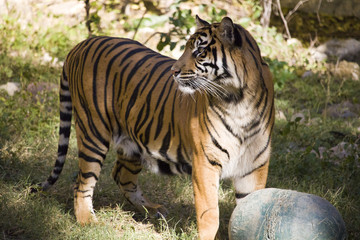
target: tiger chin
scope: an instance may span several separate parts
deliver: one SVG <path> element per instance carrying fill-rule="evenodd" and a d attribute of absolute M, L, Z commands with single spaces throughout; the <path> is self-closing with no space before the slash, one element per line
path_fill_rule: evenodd
<path fill-rule="evenodd" d="M 93 192 L 111 142 L 115 146 L 117 158 L 112 171 L 112 176 L 125 198 L 141 211 L 145 208 L 152 214 L 157 216 L 166 215 L 166 209 L 161 205 L 152 202 L 145 197 L 138 183 L 138 176 L 144 166 L 163 174 L 180 174 L 187 173 L 192 175 L 199 239 L 215 239 L 219 224 L 218 187 L 221 178 L 232 178 L 235 191 L 235 195 L 238 199 L 254 191 L 265 187 L 268 171 L 271 143 L 271 134 L 274 123 L 274 111 L 273 84 L 268 65 L 263 61 L 257 44 L 249 32 L 226 16 L 220 23 L 210 24 L 196 16 L 197 30 L 188 40 L 183 55 L 177 61 L 153 51 L 139 43 L 129 39 L 110 37 L 94 37 L 81 42 L 71 50 L 66 59 L 61 77 L 60 98 L 60 122 L 58 154 L 53 171 L 47 180 L 40 185 L 45 191 L 56 182 L 63 168 L 68 149 L 71 125 L 71 120 L 74 116 L 78 150 L 79 172 L 74 190 L 74 204 L 76 219 L 82 224 L 97 222 L 92 203 Z"/>

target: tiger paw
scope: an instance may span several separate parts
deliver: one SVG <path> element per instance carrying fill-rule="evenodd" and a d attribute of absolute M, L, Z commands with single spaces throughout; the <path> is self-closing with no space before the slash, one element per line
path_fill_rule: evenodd
<path fill-rule="evenodd" d="M 81 211 L 76 211 L 75 213 L 78 224 L 79 222 L 82 226 L 93 223 L 97 223 L 98 221 L 96 217 L 94 212 L 92 211 L 86 211 L 79 212 Z"/>
<path fill-rule="evenodd" d="M 165 218 L 168 214 L 168 213 L 167 209 L 163 206 L 158 204 L 154 204 L 150 207 L 143 207 L 147 210 L 145 210 L 150 216 L 152 218 L 158 219 Z"/>

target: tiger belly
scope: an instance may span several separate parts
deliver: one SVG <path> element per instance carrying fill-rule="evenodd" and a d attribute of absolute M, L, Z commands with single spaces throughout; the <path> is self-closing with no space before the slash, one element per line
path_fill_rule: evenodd
<path fill-rule="evenodd" d="M 158 148 L 155 148 L 153 144 L 146 145 L 139 144 L 132 140 L 127 136 L 123 135 L 119 137 L 117 135 L 113 140 L 116 149 L 121 149 L 124 155 L 128 156 L 132 156 L 136 155 L 140 157 L 143 165 L 148 169 L 153 172 L 159 174 L 173 175 L 174 174 L 191 174 L 191 162 L 186 161 L 179 156 L 179 152 L 168 150 L 165 157 Z M 139 146 L 143 146 L 140 150 Z"/>

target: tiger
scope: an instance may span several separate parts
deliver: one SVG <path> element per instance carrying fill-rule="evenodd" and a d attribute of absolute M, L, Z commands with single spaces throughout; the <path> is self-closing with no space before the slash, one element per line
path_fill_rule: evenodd
<path fill-rule="evenodd" d="M 91 37 L 81 42 L 70 51 L 63 65 L 60 83 L 60 120 L 58 154 L 54 167 L 49 177 L 40 185 L 43 190 L 50 188 L 57 180 L 63 168 L 68 150 L 72 116 L 74 115 L 79 164 L 79 170 L 74 189 L 74 210 L 77 221 L 82 225 L 92 222 L 97 222 L 92 202 L 93 193 L 111 143 L 116 152 L 116 160 L 111 174 L 125 198 L 140 211 L 147 211 L 154 216 L 166 216 L 167 211 L 164 206 L 150 201 L 145 195 L 138 184 L 138 176 L 144 166 L 159 174 L 191 174 L 194 196 L 198 234 L 199 239 L 215 239 L 219 226 L 219 217 L 218 192 L 220 180 L 231 178 L 234 186 L 236 202 L 251 192 L 265 187 L 267 179 L 271 148 L 271 135 L 274 124 L 274 94 L 272 78 L 268 65 L 262 58 L 259 47 L 249 32 L 226 16 L 219 23 L 209 23 L 196 15 L 196 31 L 187 40 L 183 54 L 176 60 L 158 53 L 131 39 L 103 36 Z"/>

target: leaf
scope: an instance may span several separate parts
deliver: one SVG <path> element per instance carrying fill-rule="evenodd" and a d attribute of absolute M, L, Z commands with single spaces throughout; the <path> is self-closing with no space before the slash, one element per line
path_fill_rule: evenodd
<path fill-rule="evenodd" d="M 177 44 L 177 42 L 170 42 L 170 50 L 176 49 L 175 48 Z"/>

